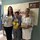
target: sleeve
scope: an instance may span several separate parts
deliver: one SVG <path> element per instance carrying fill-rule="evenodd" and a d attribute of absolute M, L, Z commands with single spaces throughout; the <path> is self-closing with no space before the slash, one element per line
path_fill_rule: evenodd
<path fill-rule="evenodd" d="M 33 28 L 33 25 L 32 18 L 30 18 L 29 22 Z"/>
<path fill-rule="evenodd" d="M 7 18 L 6 14 L 5 16 L 3 16 L 2 20 L 2 24 L 6 23 L 5 22 L 5 19 L 7 19 L 6 16 Z"/>
<path fill-rule="evenodd" d="M 22 17 L 21 21 L 22 19 L 22 23 L 25 23 L 25 17 Z"/>
<path fill-rule="evenodd" d="M 20 16 L 19 21 L 19 26 L 21 26 L 22 20 Z"/>
<path fill-rule="evenodd" d="M 4 24 L 4 15 L 2 19 L 2 24 Z"/>
<path fill-rule="evenodd" d="M 32 23 L 31 17 L 28 21 L 29 24 L 33 24 Z"/>

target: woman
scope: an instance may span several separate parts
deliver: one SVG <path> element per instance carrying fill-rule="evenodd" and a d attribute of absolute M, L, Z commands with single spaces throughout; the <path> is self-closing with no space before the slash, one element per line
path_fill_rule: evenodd
<path fill-rule="evenodd" d="M 13 24 L 14 36 L 14 40 L 21 40 L 21 18 L 19 14 L 19 11 L 18 11 L 16 12 L 15 13 L 16 17 L 14 19 Z"/>
<path fill-rule="evenodd" d="M 4 29 L 6 33 L 7 40 L 12 40 L 12 22 L 14 14 L 13 16 L 13 10 L 11 6 L 9 6 L 8 9 L 8 14 L 7 15 L 3 17 L 3 19 L 2 23 L 4 27 Z"/>
<path fill-rule="evenodd" d="M 22 17 L 22 27 L 23 25 L 22 30 L 22 38 L 25 40 L 30 40 L 31 38 L 32 26 L 32 21 L 29 15 L 30 14 L 30 10 L 31 9 L 27 8 L 25 14 L 26 12 L 25 16 Z"/>

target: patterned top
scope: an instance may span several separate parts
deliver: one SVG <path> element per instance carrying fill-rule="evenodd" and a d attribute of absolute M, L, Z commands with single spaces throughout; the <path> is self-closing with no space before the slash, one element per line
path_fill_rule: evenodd
<path fill-rule="evenodd" d="M 4 27 L 11 27 L 12 25 L 12 20 L 13 20 L 12 16 L 4 16 L 2 19 L 2 24 L 4 24 Z"/>

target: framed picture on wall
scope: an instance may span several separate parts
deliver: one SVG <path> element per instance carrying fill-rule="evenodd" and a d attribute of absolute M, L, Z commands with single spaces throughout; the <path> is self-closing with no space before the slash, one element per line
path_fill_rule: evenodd
<path fill-rule="evenodd" d="M 39 4 L 40 2 L 35 2 L 33 3 L 29 3 L 29 8 L 39 8 Z"/>

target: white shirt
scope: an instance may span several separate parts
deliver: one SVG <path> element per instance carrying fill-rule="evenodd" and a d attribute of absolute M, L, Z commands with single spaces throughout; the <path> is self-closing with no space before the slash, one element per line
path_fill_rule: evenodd
<path fill-rule="evenodd" d="M 13 20 L 12 16 L 4 16 L 2 20 L 2 24 L 4 24 L 4 27 L 11 27 L 12 25 L 12 20 Z"/>
<path fill-rule="evenodd" d="M 23 29 L 22 27 L 22 38 L 25 39 L 31 39 L 31 37 L 32 27 L 28 29 Z M 32 21 L 30 17 L 22 17 L 22 23 L 26 23 L 26 25 L 33 25 L 31 24 L 32 22 Z"/>

